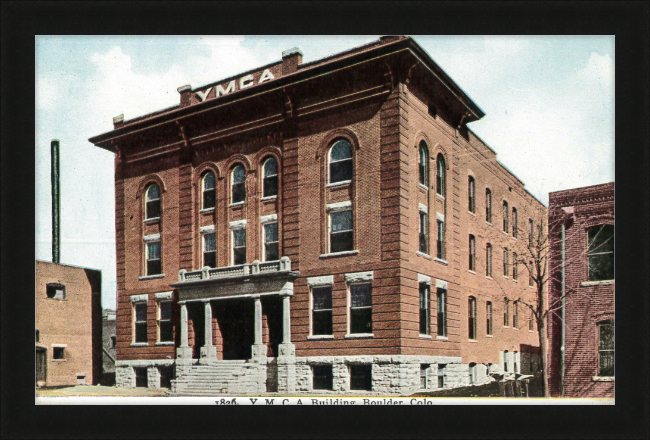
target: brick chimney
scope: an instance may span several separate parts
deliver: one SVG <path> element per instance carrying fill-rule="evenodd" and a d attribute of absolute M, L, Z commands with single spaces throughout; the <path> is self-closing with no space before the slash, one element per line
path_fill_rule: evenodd
<path fill-rule="evenodd" d="M 114 129 L 116 129 L 124 124 L 124 114 L 121 114 L 113 118 L 113 121 Z"/>
<path fill-rule="evenodd" d="M 302 64 L 303 53 L 300 47 L 295 47 L 288 50 L 282 52 L 282 74 L 283 76 L 294 72 L 298 69 L 298 65 Z"/>
<path fill-rule="evenodd" d="M 177 90 L 180 95 L 180 107 L 182 108 L 190 105 L 191 104 L 191 100 L 190 99 L 192 87 L 188 84 L 189 85 L 184 85 L 178 88 Z"/>
<path fill-rule="evenodd" d="M 386 43 L 402 39 L 404 37 L 400 36 L 386 35 L 388 36 L 382 36 L 381 35 L 380 40 L 382 43 Z"/>

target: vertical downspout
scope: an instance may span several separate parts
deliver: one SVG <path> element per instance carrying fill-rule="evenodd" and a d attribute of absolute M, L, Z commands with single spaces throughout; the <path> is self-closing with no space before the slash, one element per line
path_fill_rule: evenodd
<path fill-rule="evenodd" d="M 565 286 L 564 249 L 564 221 L 562 224 L 562 344 L 560 347 L 560 377 L 561 381 L 560 390 L 560 395 L 564 398 L 564 355 L 565 333 L 565 325 L 564 320 L 566 311 L 565 307 L 564 299 L 565 301 L 564 292 Z"/>
<path fill-rule="evenodd" d="M 53 139 L 51 142 L 51 168 L 52 212 L 52 261 L 58 265 L 60 262 L 60 180 L 59 157 L 59 140 Z"/>

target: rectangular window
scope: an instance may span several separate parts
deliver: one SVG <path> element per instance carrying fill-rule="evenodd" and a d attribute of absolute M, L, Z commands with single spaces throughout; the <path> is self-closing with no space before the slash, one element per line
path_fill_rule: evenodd
<path fill-rule="evenodd" d="M 48 283 L 46 286 L 46 294 L 48 298 L 59 299 L 65 299 L 65 285 L 58 283 Z"/>
<path fill-rule="evenodd" d="M 203 235 L 203 266 L 205 266 L 213 268 L 217 267 L 216 262 L 216 233 L 208 233 Z"/>
<path fill-rule="evenodd" d="M 438 378 L 438 388 L 441 389 L 445 387 L 444 375 L 444 371 L 446 366 L 446 364 L 438 364 L 437 376 Z"/>
<path fill-rule="evenodd" d="M 38 329 L 36 329 L 35 332 L 35 342 L 40 342 L 40 333 Z"/>
<path fill-rule="evenodd" d="M 246 230 L 242 228 L 243 229 L 235 229 L 232 231 L 233 243 L 233 265 L 241 265 L 246 263 Z"/>
<path fill-rule="evenodd" d="M 614 321 L 605 321 L 598 324 L 598 354 L 599 358 L 598 369 L 598 375 L 606 377 L 615 377 L 615 332 Z"/>
<path fill-rule="evenodd" d="M 470 212 L 475 213 L 475 180 L 473 177 L 469 176 L 468 181 L 468 208 Z"/>
<path fill-rule="evenodd" d="M 446 289 L 438 288 L 437 291 L 437 336 L 445 337 L 447 332 L 446 325 L 447 325 L 446 318 L 446 307 L 447 309 L 446 298 L 447 294 Z"/>
<path fill-rule="evenodd" d="M 509 370 L 509 353 L 510 352 L 506 351 L 504 353 L 504 372 L 508 372 Z"/>
<path fill-rule="evenodd" d="M 428 374 L 429 364 L 421 364 L 420 373 L 420 388 L 423 389 L 427 389 L 428 387 L 427 374 Z"/>
<path fill-rule="evenodd" d="M 506 298 L 504 300 L 504 326 L 509 326 L 509 300 L 510 299 Z"/>
<path fill-rule="evenodd" d="M 159 342 L 173 342 L 173 327 L 172 323 L 173 301 L 160 301 L 158 304 L 158 332 Z"/>
<path fill-rule="evenodd" d="M 354 364 L 350 366 L 350 390 L 359 390 L 372 391 L 372 373 L 371 364 Z"/>
<path fill-rule="evenodd" d="M 517 280 L 518 278 L 518 254 L 515 252 L 513 252 L 512 263 L 512 274 L 513 280 Z"/>
<path fill-rule="evenodd" d="M 533 247 L 534 239 L 534 226 L 533 219 L 529 219 L 529 247 L 531 248 Z"/>
<path fill-rule="evenodd" d="M 162 273 L 161 268 L 161 245 L 160 241 L 154 241 L 146 243 L 147 255 L 147 275 L 157 275 Z"/>
<path fill-rule="evenodd" d="M 614 225 L 599 225 L 588 229 L 588 281 L 614 280 Z"/>
<path fill-rule="evenodd" d="M 491 191 L 490 189 L 486 189 L 486 222 L 491 223 L 492 221 L 492 202 Z"/>
<path fill-rule="evenodd" d="M 508 202 L 507 201 L 503 201 L 503 231 L 508 234 L 509 228 L 509 224 L 508 220 L 509 216 Z"/>
<path fill-rule="evenodd" d="M 474 235 L 470 235 L 469 238 L 469 270 L 471 271 L 475 271 L 475 239 Z"/>
<path fill-rule="evenodd" d="M 135 302 L 133 306 L 134 312 L 134 343 L 147 343 L 147 303 L 143 301 L 141 302 Z"/>
<path fill-rule="evenodd" d="M 529 318 L 529 330 L 532 331 L 534 330 L 534 323 L 535 319 L 534 318 L 534 314 L 532 310 L 531 310 Z"/>
<path fill-rule="evenodd" d="M 492 248 L 491 244 L 487 244 L 486 247 L 486 276 L 492 277 Z"/>
<path fill-rule="evenodd" d="M 53 347 L 53 359 L 65 359 L 65 347 Z"/>
<path fill-rule="evenodd" d="M 520 301 L 514 301 L 513 308 L 513 328 L 518 328 L 519 302 Z"/>
<path fill-rule="evenodd" d="M 529 263 L 529 286 L 532 287 L 533 287 L 534 283 L 534 268 L 532 259 Z"/>
<path fill-rule="evenodd" d="M 437 220 L 437 258 L 441 260 L 445 260 L 445 242 L 444 221 Z"/>
<path fill-rule="evenodd" d="M 468 306 L 468 338 L 473 340 L 477 339 L 476 324 L 477 317 L 476 306 L 476 299 L 470 296 Z"/>
<path fill-rule="evenodd" d="M 517 210 L 514 206 L 512 209 L 512 236 L 517 239 L 518 233 L 517 229 L 518 225 Z"/>
<path fill-rule="evenodd" d="M 419 251 L 423 253 L 428 254 L 428 237 L 427 230 L 428 220 L 427 222 L 428 217 L 426 212 L 420 211 L 419 214 L 420 218 L 419 233 Z"/>
<path fill-rule="evenodd" d="M 513 355 L 514 361 L 514 365 L 513 372 L 516 373 L 520 373 L 519 364 L 520 366 L 519 357 L 519 352 L 514 352 L 514 357 Z"/>
<path fill-rule="evenodd" d="M 353 250 L 353 234 L 352 211 L 346 211 L 330 212 L 330 252 L 333 253 Z"/>
<path fill-rule="evenodd" d="M 419 283 L 420 305 L 420 334 L 424 335 L 428 335 L 429 333 L 429 285 L 425 283 Z"/>
<path fill-rule="evenodd" d="M 492 335 L 493 331 L 493 325 L 492 308 L 492 304 L 491 302 L 487 302 L 486 307 L 486 334 L 488 335 Z"/>
<path fill-rule="evenodd" d="M 313 383 L 313 390 L 333 390 L 333 378 L 332 365 L 312 365 Z"/>
<path fill-rule="evenodd" d="M 477 382 L 477 374 L 478 372 L 476 363 L 470 363 L 469 366 L 469 381 L 471 385 L 475 385 Z"/>
<path fill-rule="evenodd" d="M 312 292 L 313 307 L 312 316 L 312 335 L 332 335 L 332 286 L 325 286 L 323 287 L 313 287 Z"/>
<path fill-rule="evenodd" d="M 364 283 L 362 284 L 354 284 L 350 285 L 350 334 L 367 334 L 372 333 L 372 289 L 370 283 Z"/>
<path fill-rule="evenodd" d="M 278 227 L 277 223 L 264 224 L 264 231 L 265 261 L 274 261 L 279 260 L 279 250 Z"/>
<path fill-rule="evenodd" d="M 503 255 L 503 275 L 507 277 L 508 275 L 508 262 L 509 258 L 508 253 L 508 249 L 506 248 L 504 248 Z"/>

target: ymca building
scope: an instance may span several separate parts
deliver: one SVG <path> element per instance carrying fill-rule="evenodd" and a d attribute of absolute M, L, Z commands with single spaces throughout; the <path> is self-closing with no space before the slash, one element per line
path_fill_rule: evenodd
<path fill-rule="evenodd" d="M 392 36 L 311 63 L 303 63 L 300 49 L 285 51 L 280 61 L 200 87 L 179 86 L 179 105 L 134 119 L 114 118 L 114 130 L 89 139 L 95 145 L 115 153 L 117 272 L 117 346 L 116 379 L 117 386 L 167 386 L 180 395 L 275 392 L 409 394 L 422 389 L 437 389 L 490 382 L 494 373 L 513 375 L 533 372 L 539 368 L 539 342 L 535 323 L 527 306 L 536 294 L 522 263 L 533 222 L 546 217 L 546 208 L 525 189 L 523 183 L 496 160 L 496 153 L 467 127 L 485 114 L 412 38 Z"/>

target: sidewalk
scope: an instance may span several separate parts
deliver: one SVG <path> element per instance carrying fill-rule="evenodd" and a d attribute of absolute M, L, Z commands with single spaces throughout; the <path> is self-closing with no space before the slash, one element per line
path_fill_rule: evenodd
<path fill-rule="evenodd" d="M 168 395 L 170 390 L 163 388 L 159 389 L 139 388 L 123 388 L 103 386 L 80 385 L 78 386 L 43 388 L 35 388 L 35 397 L 86 396 L 113 396 L 158 397 L 164 397 Z"/>

